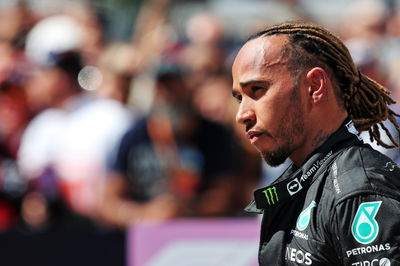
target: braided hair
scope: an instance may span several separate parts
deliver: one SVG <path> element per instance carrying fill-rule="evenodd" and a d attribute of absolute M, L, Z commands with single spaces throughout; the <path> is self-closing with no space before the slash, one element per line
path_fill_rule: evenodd
<path fill-rule="evenodd" d="M 288 42 L 282 49 L 282 53 L 288 60 L 288 68 L 293 74 L 297 74 L 301 71 L 311 67 L 321 67 L 326 70 L 331 79 L 334 80 L 335 92 L 336 96 L 340 99 L 340 103 L 347 111 L 355 126 L 359 132 L 368 130 L 371 141 L 375 141 L 380 145 L 386 148 L 392 148 L 400 146 L 383 122 L 388 119 L 400 133 L 400 128 L 395 117 L 400 115 L 391 110 L 388 105 L 396 103 L 390 96 L 390 91 L 375 81 L 364 75 L 357 69 L 348 50 L 341 40 L 325 29 L 316 25 L 291 22 L 270 27 L 251 36 L 248 41 L 261 37 L 284 34 L 288 36 Z M 393 144 L 388 144 L 382 141 L 380 133 L 379 126 L 383 129 Z"/>

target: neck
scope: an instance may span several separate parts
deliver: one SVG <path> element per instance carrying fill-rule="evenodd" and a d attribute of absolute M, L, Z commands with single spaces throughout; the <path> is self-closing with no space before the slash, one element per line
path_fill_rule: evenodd
<path fill-rule="evenodd" d="M 306 138 L 301 148 L 297 150 L 291 154 L 290 158 L 297 167 L 299 167 L 304 164 L 305 160 L 318 148 L 323 145 L 326 141 L 333 133 L 337 131 L 347 117 L 347 113 L 342 114 L 335 119 L 331 121 L 328 119 L 322 120 L 319 121 L 330 121 L 329 123 L 324 123 L 319 126 L 314 128 L 312 126 L 310 131 L 306 134 Z"/>

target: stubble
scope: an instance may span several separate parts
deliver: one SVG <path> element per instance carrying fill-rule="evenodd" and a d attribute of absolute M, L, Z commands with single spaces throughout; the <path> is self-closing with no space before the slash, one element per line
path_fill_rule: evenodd
<path fill-rule="evenodd" d="M 270 152 L 261 152 L 261 155 L 264 161 L 269 165 L 275 167 L 281 165 L 291 155 L 295 148 L 294 145 L 294 141 L 295 137 L 303 134 L 304 130 L 304 117 L 303 112 L 301 108 L 301 101 L 299 93 L 299 86 L 295 85 L 292 90 L 290 97 L 290 103 L 285 113 L 288 114 L 281 120 L 282 124 L 277 134 L 277 136 L 283 140 L 282 144 L 277 150 Z"/>

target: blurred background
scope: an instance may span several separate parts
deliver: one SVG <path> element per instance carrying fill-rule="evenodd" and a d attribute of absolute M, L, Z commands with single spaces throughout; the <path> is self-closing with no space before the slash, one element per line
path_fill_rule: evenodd
<path fill-rule="evenodd" d="M 248 36 L 270 25 L 290 20 L 301 20 L 325 26 L 340 37 L 348 47 L 359 69 L 391 90 L 393 99 L 400 99 L 400 0 L 321 1 L 317 0 L 191 0 L 95 0 L 91 1 L 1 0 L 0 5 L 0 265 L 127 265 L 130 250 L 127 231 L 135 227 L 185 218 L 206 221 L 210 219 L 258 220 L 242 210 L 252 200 L 252 191 L 257 187 L 269 184 L 283 171 L 289 162 L 279 168 L 269 168 L 243 137 L 243 129 L 235 125 L 234 118 L 237 107 L 231 96 L 231 65 L 236 53 Z M 400 160 L 398 149 L 389 151 L 375 146 L 396 161 Z M 393 109 L 399 112 L 399 105 L 392 105 Z"/>

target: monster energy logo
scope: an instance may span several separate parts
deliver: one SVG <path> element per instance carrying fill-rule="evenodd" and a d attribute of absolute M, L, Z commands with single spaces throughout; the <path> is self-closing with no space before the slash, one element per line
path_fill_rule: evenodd
<path fill-rule="evenodd" d="M 274 186 L 270 187 L 268 187 L 268 188 L 262 191 L 264 193 L 267 200 L 268 205 L 272 205 L 276 204 L 279 200 L 279 199 L 278 195 L 276 191 L 276 187 Z"/>

